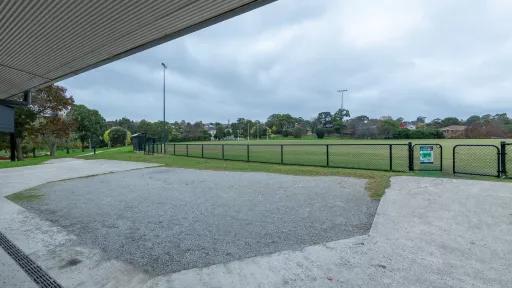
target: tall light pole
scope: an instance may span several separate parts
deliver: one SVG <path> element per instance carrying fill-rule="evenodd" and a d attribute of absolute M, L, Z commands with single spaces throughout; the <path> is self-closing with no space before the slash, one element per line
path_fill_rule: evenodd
<path fill-rule="evenodd" d="M 164 142 L 164 155 L 165 153 L 165 144 L 167 140 L 166 133 L 167 133 L 166 128 L 166 88 L 165 73 L 167 68 L 166 64 L 162 62 L 161 64 L 163 69 L 163 119 L 164 129 L 162 137 L 163 137 L 162 141 Z"/>
<path fill-rule="evenodd" d="M 341 89 L 336 91 L 339 93 L 341 93 L 341 105 L 340 107 L 343 111 L 344 107 L 344 93 L 349 91 L 347 90 L 349 89 Z"/>

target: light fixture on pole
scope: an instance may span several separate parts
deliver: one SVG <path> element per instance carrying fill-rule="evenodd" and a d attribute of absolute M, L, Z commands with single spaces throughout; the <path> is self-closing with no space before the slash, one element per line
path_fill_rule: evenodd
<path fill-rule="evenodd" d="M 339 93 L 341 93 L 341 105 L 340 107 L 343 111 L 344 107 L 344 93 L 349 91 L 347 90 L 349 89 L 341 89 L 336 91 Z"/>

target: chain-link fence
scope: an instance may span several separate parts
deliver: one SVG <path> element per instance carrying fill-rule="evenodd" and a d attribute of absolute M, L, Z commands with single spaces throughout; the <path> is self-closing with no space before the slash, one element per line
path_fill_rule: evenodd
<path fill-rule="evenodd" d="M 502 169 L 503 171 L 504 176 L 507 177 L 512 178 L 512 143 L 505 143 L 502 145 L 504 153 L 502 153 L 503 161 L 502 161 L 504 169 Z"/>
<path fill-rule="evenodd" d="M 500 147 L 493 145 L 455 145 L 453 148 L 453 174 L 462 174 L 486 176 L 494 176 L 499 177 L 501 173 L 500 164 Z"/>
<path fill-rule="evenodd" d="M 181 156 L 240 161 L 293 165 L 331 167 L 389 171 L 406 172 L 410 170 L 410 150 L 413 146 L 409 144 L 213 144 L 147 143 L 145 150 L 146 154 L 165 154 Z"/>
<path fill-rule="evenodd" d="M 145 154 L 166 154 L 180 156 L 239 161 L 294 165 L 330 167 L 403 172 L 414 171 L 443 171 L 443 167 L 448 169 L 451 163 L 447 163 L 447 167 L 443 166 L 443 147 L 439 144 L 331 144 L 214 144 L 146 143 L 144 150 Z M 453 174 L 466 174 L 471 175 L 512 177 L 512 143 L 502 142 L 500 146 L 492 145 L 475 145 L 467 144 L 454 146 L 451 162 Z"/>

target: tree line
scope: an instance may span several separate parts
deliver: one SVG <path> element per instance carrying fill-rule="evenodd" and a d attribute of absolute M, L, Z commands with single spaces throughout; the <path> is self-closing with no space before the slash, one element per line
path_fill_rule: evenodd
<path fill-rule="evenodd" d="M 159 140 L 174 142 L 187 141 L 253 139 L 269 139 L 275 136 L 301 138 L 307 135 L 321 139 L 327 136 L 366 139 L 398 139 L 443 138 L 442 128 L 455 125 L 465 128 L 461 137 L 472 138 L 501 138 L 512 137 L 512 119 L 505 113 L 497 114 L 473 115 L 464 120 L 455 117 L 437 118 L 427 122 L 425 117 L 420 116 L 412 121 L 406 121 L 402 118 L 382 117 L 377 119 L 362 115 L 352 117 L 347 109 L 339 109 L 333 112 L 326 111 L 318 113 L 316 117 L 309 120 L 286 113 L 272 114 L 264 121 L 239 118 L 233 123 L 211 123 L 178 121 L 169 123 L 161 121 L 152 122 L 147 120 L 135 121 L 125 117 L 112 121 L 106 121 L 99 111 L 75 103 L 74 99 L 63 86 L 52 85 L 36 90 L 32 94 L 32 102 L 30 106 L 15 107 L 16 149 L 19 160 L 36 149 L 47 149 L 50 155 L 55 155 L 57 147 L 66 148 L 84 148 L 127 145 L 132 135 L 142 133 Z M 7 150 L 9 146 L 8 136 L 4 135 L 0 139 L 0 150 Z"/>

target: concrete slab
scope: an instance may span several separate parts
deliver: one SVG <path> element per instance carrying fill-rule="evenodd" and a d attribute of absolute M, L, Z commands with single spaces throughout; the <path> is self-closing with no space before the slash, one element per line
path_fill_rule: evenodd
<path fill-rule="evenodd" d="M 512 244 L 512 184 L 469 180 L 408 177 L 395 177 L 380 204 L 371 230 L 368 235 L 308 247 L 298 251 L 287 251 L 155 277 L 150 276 L 127 264 L 117 261 L 105 261 L 100 251 L 71 245 L 76 237 L 0 197 L 0 229 L 53 276 L 66 287 L 278 287 L 512 287 Z M 4 196 L 30 187 L 18 184 L 19 178 L 12 179 L 4 174 L 1 179 Z M 33 186 L 41 184 L 48 179 L 43 169 L 29 175 L 37 179 L 30 180 Z M 86 259 L 80 263 L 71 266 L 73 258 Z"/>

